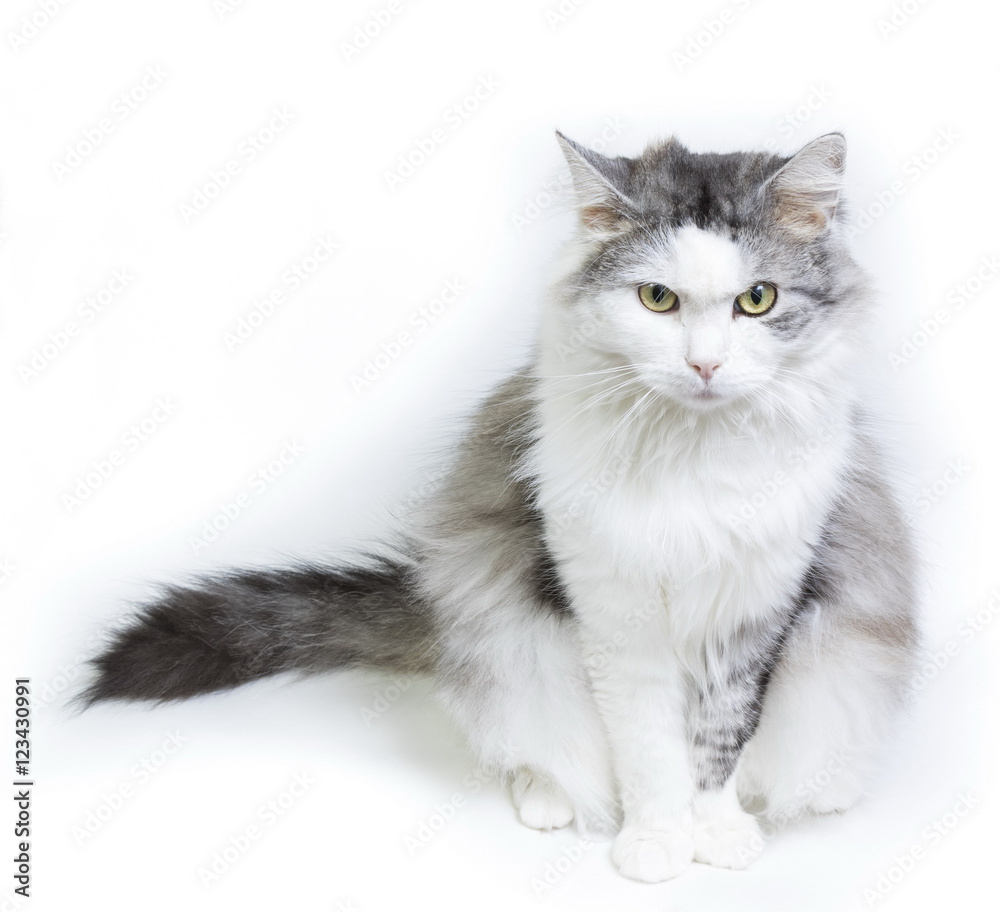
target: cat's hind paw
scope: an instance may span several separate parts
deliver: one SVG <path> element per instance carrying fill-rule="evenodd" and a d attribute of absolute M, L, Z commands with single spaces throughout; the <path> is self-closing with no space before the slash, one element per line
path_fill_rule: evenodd
<path fill-rule="evenodd" d="M 531 828 L 541 830 L 550 830 L 567 826 L 574 818 L 573 806 L 564 791 L 550 779 L 528 769 L 521 769 L 516 773 L 512 782 L 512 797 L 522 823 Z"/>

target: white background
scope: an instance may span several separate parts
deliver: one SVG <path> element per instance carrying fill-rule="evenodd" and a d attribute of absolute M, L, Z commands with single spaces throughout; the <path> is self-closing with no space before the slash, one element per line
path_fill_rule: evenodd
<path fill-rule="evenodd" d="M 387 25 L 356 54 L 343 49 L 382 4 L 196 0 L 157 5 L 111 0 L 67 4 L 50 18 L 22 0 L 3 7 L 0 193 L 4 502 L 0 549 L 9 715 L 15 674 L 32 676 L 34 689 L 33 909 L 490 909 L 809 910 L 989 908 L 996 839 L 996 653 L 997 453 L 995 385 L 997 280 L 956 305 L 958 291 L 1000 247 L 996 218 L 996 11 L 986 4 L 860 2 L 623 2 L 471 4 L 450 0 L 401 0 Z M 155 581 L 177 580 L 204 569 L 338 555 L 375 537 L 420 489 L 434 486 L 435 460 L 478 397 L 524 358 L 551 259 L 573 218 L 547 191 L 561 179 L 555 127 L 586 144 L 607 137 L 609 154 L 636 154 L 648 140 L 675 133 L 697 151 L 768 147 L 786 153 L 832 128 L 849 136 L 849 193 L 858 221 L 857 254 L 878 283 L 883 310 L 873 332 L 866 397 L 891 416 L 904 496 L 928 554 L 926 636 L 929 671 L 914 683 L 920 696 L 871 797 L 848 815 L 789 827 L 746 873 L 698 867 L 658 887 L 628 883 L 612 870 L 607 843 L 581 847 L 575 831 L 541 834 L 520 827 L 500 787 L 480 777 L 423 683 L 414 683 L 372 721 L 389 679 L 347 673 L 303 682 L 276 680 L 163 709 L 100 708 L 75 716 L 66 706 L 102 631 Z M 230 351 L 224 339 L 275 287 L 289 293 L 247 340 Z M 281 276 L 310 255 L 322 237 L 336 241 L 337 252 L 294 291 Z M 260 834 L 210 886 L 198 874 L 254 824 Z M 444 139 L 399 187 L 385 178 L 437 128 Z M 363 390 L 351 382 L 402 331 L 412 339 Z M 183 212 L 232 159 L 240 172 L 194 217 Z M 251 161 L 240 145 L 267 126 L 277 108 L 290 121 Z M 98 315 L 86 304 L 122 269 L 131 281 Z M 451 280 L 465 289 L 429 323 L 416 323 Z M 284 801 L 296 774 L 313 783 L 275 819 L 262 808 Z M 192 545 L 208 524 L 224 525 L 227 505 L 234 518 L 208 547 Z M 117 450 L 121 454 L 107 478 L 85 479 Z M 963 619 L 982 610 L 985 629 L 968 637 Z M 975 808 L 960 820 L 946 815 L 971 793 Z M 111 128 L 87 155 L 87 136 L 105 120 Z M 0 896 L 13 888 L 9 861 L 0 866 Z M 558 881 L 540 893 L 531 884 L 561 867 Z M 146 420 L 145 440 L 133 447 L 128 428 Z M 169 400 L 171 414 L 157 424 L 156 401 Z M 173 732 L 183 745 L 161 751 Z"/>

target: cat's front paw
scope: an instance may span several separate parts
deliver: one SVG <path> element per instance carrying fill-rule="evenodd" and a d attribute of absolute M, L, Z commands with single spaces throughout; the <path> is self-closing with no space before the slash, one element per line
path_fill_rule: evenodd
<path fill-rule="evenodd" d="M 696 819 L 694 831 L 694 861 L 730 869 L 745 869 L 759 856 L 764 846 L 764 836 L 757 819 L 752 815 L 742 811 L 734 811 L 725 815 Z"/>
<path fill-rule="evenodd" d="M 680 826 L 661 829 L 652 829 L 626 826 L 615 840 L 612 856 L 621 873 L 628 878 L 648 883 L 655 883 L 670 879 L 683 872 L 694 859 L 694 844 L 689 829 Z"/>

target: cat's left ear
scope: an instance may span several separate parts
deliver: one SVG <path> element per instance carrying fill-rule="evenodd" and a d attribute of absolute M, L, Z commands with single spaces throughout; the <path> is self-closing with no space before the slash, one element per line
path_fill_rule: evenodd
<path fill-rule="evenodd" d="M 624 189 L 629 175 L 629 159 L 606 157 L 569 139 L 557 130 L 556 134 L 569 167 L 577 199 L 578 209 L 583 226 L 589 231 L 599 234 L 612 234 L 621 229 L 635 207 L 626 194 Z"/>
<path fill-rule="evenodd" d="M 829 133 L 812 141 L 791 157 L 768 182 L 778 222 L 791 233 L 802 240 L 813 240 L 826 231 L 833 219 L 843 186 L 846 158 L 846 140 L 841 133 Z"/>

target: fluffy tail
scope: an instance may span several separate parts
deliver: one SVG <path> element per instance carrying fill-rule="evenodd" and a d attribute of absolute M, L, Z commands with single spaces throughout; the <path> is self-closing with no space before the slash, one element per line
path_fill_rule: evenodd
<path fill-rule="evenodd" d="M 412 567 L 397 560 L 380 559 L 369 566 L 344 569 L 307 565 L 290 569 L 235 572 L 208 578 L 195 587 L 166 587 L 160 598 L 146 605 L 93 661 L 97 676 L 81 699 L 86 706 L 102 700 L 169 701 L 229 688 L 275 673 L 294 670 L 308 674 L 361 665 L 415 672 L 431 669 L 434 639 L 430 613 L 413 586 Z"/>

